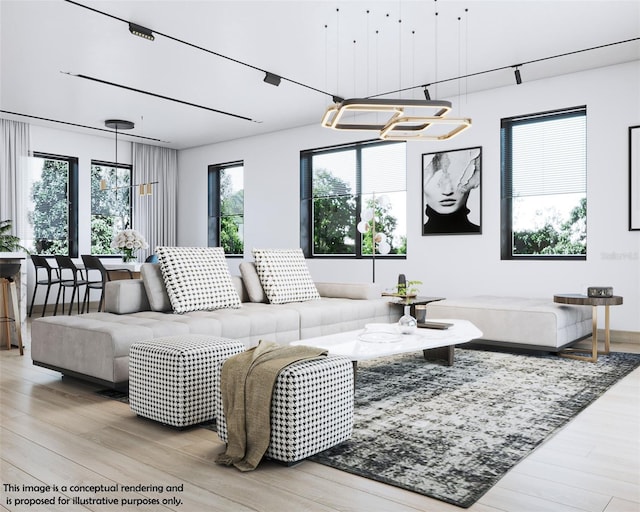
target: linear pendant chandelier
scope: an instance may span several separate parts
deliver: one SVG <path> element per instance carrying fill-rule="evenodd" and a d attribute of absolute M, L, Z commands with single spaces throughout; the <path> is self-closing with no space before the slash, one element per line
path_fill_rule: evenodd
<path fill-rule="evenodd" d="M 323 127 L 339 130 L 357 130 L 378 132 L 379 139 L 388 140 L 429 140 L 436 141 L 447 140 L 457 135 L 471 126 L 472 122 L 470 118 L 452 118 L 446 117 L 452 107 L 450 101 L 435 100 L 360 98 L 339 100 L 333 105 L 327 108 L 321 122 Z M 353 122 L 347 122 L 344 116 L 348 113 L 355 113 Z"/>

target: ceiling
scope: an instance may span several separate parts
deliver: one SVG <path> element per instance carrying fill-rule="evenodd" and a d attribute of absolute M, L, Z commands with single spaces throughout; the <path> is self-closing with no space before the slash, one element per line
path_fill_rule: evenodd
<path fill-rule="evenodd" d="M 292 1 L 139 0 L 105 1 L 83 0 L 0 0 L 1 48 L 0 116 L 48 126 L 113 137 L 104 120 L 121 119 L 136 123 L 122 138 L 181 149 L 317 123 L 334 95 L 347 98 L 386 94 L 387 98 L 424 98 L 420 85 L 441 82 L 428 88 L 433 99 L 454 97 L 486 89 L 515 85 L 513 65 L 519 64 L 523 82 L 640 59 L 640 41 L 611 44 L 640 37 L 640 1 L 510 0 Z M 154 42 L 130 34 L 127 21 L 154 30 Z M 283 77 L 278 87 L 263 82 L 265 70 Z M 473 75 L 459 81 L 455 77 Z"/>

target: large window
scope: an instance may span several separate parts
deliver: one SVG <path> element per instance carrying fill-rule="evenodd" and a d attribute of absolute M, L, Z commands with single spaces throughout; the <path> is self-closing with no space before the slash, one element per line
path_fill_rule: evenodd
<path fill-rule="evenodd" d="M 111 248 L 112 237 L 119 231 L 131 227 L 131 166 L 94 161 L 92 161 L 91 170 L 91 254 L 98 255 L 103 255 L 120 253 L 120 249 Z"/>
<path fill-rule="evenodd" d="M 406 255 L 406 144 L 402 142 L 368 142 L 301 152 L 301 244 L 306 257 L 327 256 L 365 257 L 371 255 L 375 244 L 376 254 Z M 372 242 L 376 233 L 376 244 Z"/>
<path fill-rule="evenodd" d="M 228 164 L 213 165 L 209 166 L 208 173 L 209 182 L 208 187 L 209 204 L 208 209 L 208 246 L 222 247 L 227 255 L 234 256 L 243 256 L 244 250 L 244 170 L 242 161 Z"/>
<path fill-rule="evenodd" d="M 34 153 L 34 157 L 30 159 L 30 169 L 27 177 L 28 183 L 28 198 L 27 213 L 30 233 L 25 237 L 31 241 L 26 242 L 26 247 L 40 254 L 61 254 L 78 257 L 78 158 L 38 153 Z"/>
<path fill-rule="evenodd" d="M 501 211 L 502 219 L 501 248 L 501 259 L 586 259 L 587 244 L 586 165 L 586 106 L 505 119 L 501 123 L 502 177 Z"/>

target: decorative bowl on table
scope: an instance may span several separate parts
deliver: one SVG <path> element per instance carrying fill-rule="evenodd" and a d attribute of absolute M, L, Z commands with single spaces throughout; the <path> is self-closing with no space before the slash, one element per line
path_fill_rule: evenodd
<path fill-rule="evenodd" d="M 366 324 L 364 330 L 358 337 L 359 340 L 372 343 L 389 343 L 396 342 L 401 340 L 401 336 L 398 330 L 397 324 Z"/>

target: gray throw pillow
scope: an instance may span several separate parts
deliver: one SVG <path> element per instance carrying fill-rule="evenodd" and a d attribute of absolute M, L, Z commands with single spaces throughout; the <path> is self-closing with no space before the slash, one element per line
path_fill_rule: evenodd
<path fill-rule="evenodd" d="M 264 303 L 268 302 L 267 298 L 259 278 L 254 262 L 244 262 L 239 265 L 239 268 L 245 288 L 251 302 L 258 303 Z"/>
<path fill-rule="evenodd" d="M 167 293 L 159 264 L 155 263 L 143 263 L 140 270 L 147 297 L 152 311 L 165 312 L 172 310 L 170 299 Z"/>

